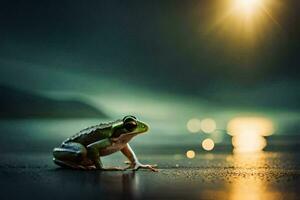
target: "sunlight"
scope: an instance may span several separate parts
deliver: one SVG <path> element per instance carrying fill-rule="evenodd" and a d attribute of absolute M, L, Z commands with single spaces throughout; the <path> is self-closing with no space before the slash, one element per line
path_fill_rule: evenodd
<path fill-rule="evenodd" d="M 267 32 L 276 27 L 279 28 L 281 27 L 277 20 L 274 18 L 280 13 L 279 9 L 282 4 L 277 0 L 221 0 L 216 3 L 217 13 L 214 17 L 212 22 L 208 29 L 208 33 L 209 32 L 213 31 L 221 37 L 226 37 L 228 41 L 232 46 L 232 42 L 241 42 L 242 39 L 243 44 L 248 45 L 253 44 L 259 40 L 267 36 Z"/>

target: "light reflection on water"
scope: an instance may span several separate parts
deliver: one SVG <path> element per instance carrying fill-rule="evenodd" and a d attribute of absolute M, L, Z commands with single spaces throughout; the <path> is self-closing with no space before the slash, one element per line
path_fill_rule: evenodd
<path fill-rule="evenodd" d="M 255 153 L 251 154 L 235 154 L 232 158 L 233 163 L 238 172 L 242 174 L 242 175 L 235 178 L 230 186 L 229 199 L 234 200 L 238 200 L 242 199 L 247 200 L 272 199 L 272 200 L 281 199 L 281 195 L 279 192 L 269 191 L 268 188 L 268 179 L 264 175 L 268 173 L 270 169 L 266 168 L 267 163 L 267 159 L 266 154 L 262 153 Z"/>
<path fill-rule="evenodd" d="M 243 178 L 239 178 L 234 181 L 231 187 L 229 198 L 229 199 L 234 200 L 242 200 L 240 199 L 247 200 L 251 200 L 270 199 L 274 200 L 278 199 L 281 199 L 281 195 L 275 192 L 268 192 L 265 188 L 267 187 L 267 183 L 264 181 L 252 177 L 247 179 Z"/>

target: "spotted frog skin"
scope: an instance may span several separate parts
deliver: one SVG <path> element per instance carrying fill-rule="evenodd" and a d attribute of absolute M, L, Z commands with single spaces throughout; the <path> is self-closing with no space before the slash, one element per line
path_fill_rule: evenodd
<path fill-rule="evenodd" d="M 90 127 L 81 131 L 75 135 L 67 139 L 58 147 L 53 149 L 53 159 L 54 163 L 62 167 L 87 170 L 95 169 L 102 170 L 124 170 L 128 169 L 137 170 L 143 168 L 149 169 L 152 171 L 158 171 L 155 167 L 157 165 L 145 165 L 140 163 L 137 157 L 128 143 L 135 136 L 145 132 L 149 129 L 148 125 L 132 116 L 126 116 L 121 120 L 117 120 L 113 122 L 100 124 L 95 126 Z M 109 155 L 118 151 L 121 151 L 127 158 L 130 162 L 127 162 L 128 166 L 124 168 L 116 167 L 108 168 L 104 168 L 101 161 L 101 157 Z"/>

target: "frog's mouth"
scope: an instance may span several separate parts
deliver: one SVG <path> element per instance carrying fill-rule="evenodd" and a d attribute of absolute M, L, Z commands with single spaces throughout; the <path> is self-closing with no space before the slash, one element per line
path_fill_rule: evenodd
<path fill-rule="evenodd" d="M 139 123 L 142 125 L 140 125 L 143 130 L 142 132 L 147 132 L 149 129 L 149 125 L 145 124 L 147 123 L 141 122 Z"/>
<path fill-rule="evenodd" d="M 128 134 L 139 134 L 147 132 L 149 129 L 149 125 L 145 124 L 147 123 L 142 122 L 138 122 L 138 124 L 137 128 L 132 132 Z"/>

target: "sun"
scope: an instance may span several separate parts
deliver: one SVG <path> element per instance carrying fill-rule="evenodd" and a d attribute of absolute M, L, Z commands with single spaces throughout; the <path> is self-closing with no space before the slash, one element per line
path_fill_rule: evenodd
<path fill-rule="evenodd" d="M 262 0 L 234 0 L 234 8 L 235 12 L 236 12 L 245 16 L 250 16 L 254 14 L 260 9 L 261 1 Z"/>

